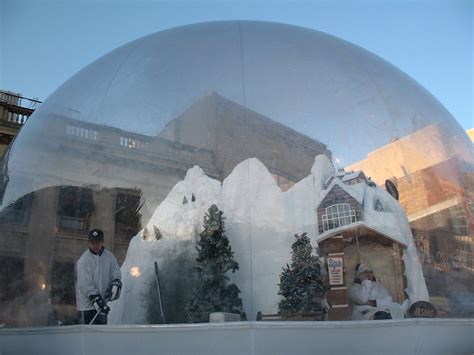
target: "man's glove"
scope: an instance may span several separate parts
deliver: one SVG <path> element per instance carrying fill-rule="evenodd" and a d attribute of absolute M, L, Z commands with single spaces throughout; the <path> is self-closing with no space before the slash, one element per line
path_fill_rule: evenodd
<path fill-rule="evenodd" d="M 111 301 L 117 300 L 120 296 L 122 285 L 122 283 L 120 279 L 114 279 L 109 285 L 108 289 L 106 290 L 105 295 L 106 299 L 110 300 Z"/>
<path fill-rule="evenodd" d="M 110 309 L 106 303 L 103 299 L 99 294 L 95 294 L 97 295 L 93 295 L 89 296 L 89 298 L 92 304 L 97 311 L 99 311 L 103 314 L 107 315 L 110 311 Z"/>

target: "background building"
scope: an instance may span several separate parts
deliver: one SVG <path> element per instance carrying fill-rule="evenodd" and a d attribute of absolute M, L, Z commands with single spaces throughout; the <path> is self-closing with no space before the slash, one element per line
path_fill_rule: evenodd
<path fill-rule="evenodd" d="M 474 174 L 473 153 L 468 144 L 449 144 L 446 138 L 454 134 L 445 124 L 434 124 L 369 153 L 366 159 L 347 167 L 356 170 L 363 169 L 374 181 L 382 186 L 388 178 L 396 184 L 399 194 L 399 200 L 406 212 L 418 247 L 430 293 L 434 301 L 444 314 L 460 312 L 466 316 L 474 316 L 474 304 L 469 295 L 474 295 L 474 287 L 470 281 L 474 276 Z M 450 300 L 452 307 L 447 307 Z M 456 297 L 456 293 L 464 296 Z M 461 139 L 449 140 L 455 142 Z"/>
<path fill-rule="evenodd" d="M 2 156 L 9 145 L 20 129 L 41 102 L 35 99 L 26 98 L 19 94 L 13 93 L 8 91 L 0 90 L 0 156 Z"/>
<path fill-rule="evenodd" d="M 474 142 L 474 128 L 471 128 L 467 130 L 467 133 L 469 137 L 470 137 L 472 142 Z"/>

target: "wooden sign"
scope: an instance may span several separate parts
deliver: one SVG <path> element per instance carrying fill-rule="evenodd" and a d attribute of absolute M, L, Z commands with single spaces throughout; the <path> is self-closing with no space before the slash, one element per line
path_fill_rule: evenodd
<path fill-rule="evenodd" d="M 344 284 L 343 273 L 343 258 L 341 257 L 334 257 L 328 256 L 327 262 L 328 262 L 329 285 L 342 285 Z"/>

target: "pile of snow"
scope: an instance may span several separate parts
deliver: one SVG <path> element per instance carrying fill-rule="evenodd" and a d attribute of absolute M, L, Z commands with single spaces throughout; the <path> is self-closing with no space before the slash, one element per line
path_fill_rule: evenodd
<path fill-rule="evenodd" d="M 307 232 L 314 244 L 320 239 L 315 210 L 325 193 L 325 185 L 329 178 L 336 175 L 334 167 L 325 155 L 316 156 L 310 175 L 296 184 L 286 192 L 282 192 L 268 169 L 256 158 L 248 159 L 237 165 L 229 176 L 222 183 L 206 176 L 198 165 L 188 171 L 183 181 L 177 183 L 165 199 L 156 209 L 148 224 L 131 242 L 122 268 L 123 284 L 122 297 L 111 305 L 110 324 L 150 323 L 150 307 L 155 307 L 157 295 L 154 262 L 158 262 L 162 287 L 164 310 L 168 323 L 184 320 L 184 307 L 192 290 L 194 281 L 192 266 L 196 257 L 195 244 L 202 229 L 203 217 L 211 205 L 215 204 L 224 212 L 226 232 L 240 268 L 236 273 L 229 275 L 232 281 L 240 288 L 244 309 L 249 319 L 253 319 L 257 312 L 277 313 L 279 275 L 283 266 L 290 262 L 291 245 L 296 233 Z M 388 233 L 408 247 L 404 255 L 407 271 L 410 298 L 427 300 L 427 292 L 410 229 L 404 213 L 396 201 L 382 189 L 355 185 L 344 187 L 361 200 L 378 198 L 390 212 L 381 220 L 378 211 L 366 211 L 367 223 L 378 230 Z M 336 176 L 331 184 L 341 180 Z"/>
<path fill-rule="evenodd" d="M 180 239 L 189 239 L 196 232 L 195 228 L 201 229 L 203 215 L 211 205 L 220 203 L 221 183 L 217 180 L 209 178 L 200 167 L 196 166 L 189 169 L 183 181 L 178 182 L 172 189 L 166 198 L 156 209 L 147 225 L 148 232 L 154 231 L 154 227 L 159 228 L 165 239 L 169 237 Z"/>

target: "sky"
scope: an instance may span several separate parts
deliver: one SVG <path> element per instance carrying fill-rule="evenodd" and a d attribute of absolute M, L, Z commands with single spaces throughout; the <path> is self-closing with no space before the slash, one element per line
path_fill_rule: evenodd
<path fill-rule="evenodd" d="M 473 34 L 474 0 L 361 0 L 331 1 L 265 0 L 243 1 L 232 0 L 206 1 L 182 0 L 169 1 L 149 0 L 126 1 L 122 0 L 0 0 L 0 89 L 21 93 L 27 97 L 45 99 L 66 80 L 88 64 L 117 47 L 143 36 L 172 27 L 206 21 L 227 20 L 258 20 L 287 23 L 322 31 L 358 45 L 380 56 L 408 74 L 434 95 L 449 111 L 465 130 L 474 127 L 473 58 L 474 39 Z"/>

